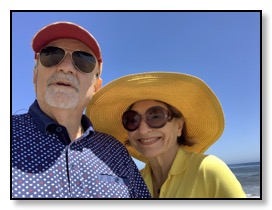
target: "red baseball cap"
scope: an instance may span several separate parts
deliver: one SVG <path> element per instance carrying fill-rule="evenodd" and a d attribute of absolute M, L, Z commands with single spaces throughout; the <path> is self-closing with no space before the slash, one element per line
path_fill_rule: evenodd
<path fill-rule="evenodd" d="M 52 41 L 61 38 L 69 38 L 78 40 L 86 44 L 94 53 L 101 67 L 102 59 L 102 57 L 100 48 L 98 43 L 94 37 L 87 30 L 80 26 L 74 23 L 70 22 L 56 22 L 46 26 L 39 31 L 37 32 L 32 41 L 32 47 L 35 53 L 35 59 L 38 52 L 39 53 L 42 48 Z"/>

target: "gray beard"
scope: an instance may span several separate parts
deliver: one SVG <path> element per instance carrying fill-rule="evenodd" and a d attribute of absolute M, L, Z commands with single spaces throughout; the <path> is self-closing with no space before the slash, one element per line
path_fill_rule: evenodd
<path fill-rule="evenodd" d="M 60 87 L 49 86 L 46 91 L 45 98 L 46 103 L 50 106 L 57 108 L 66 109 L 71 109 L 75 108 L 78 105 L 79 101 L 79 97 L 78 93 L 74 88 Z"/>

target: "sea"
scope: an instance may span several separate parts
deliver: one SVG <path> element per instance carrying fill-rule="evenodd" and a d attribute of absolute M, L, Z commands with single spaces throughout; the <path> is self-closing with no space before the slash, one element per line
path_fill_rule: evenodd
<path fill-rule="evenodd" d="M 243 189 L 247 195 L 248 198 L 260 198 L 260 191 L 261 187 L 260 178 L 260 162 L 250 162 L 250 163 L 230 164 L 228 164 L 229 167 L 235 175 L 240 182 L 243 188 Z"/>

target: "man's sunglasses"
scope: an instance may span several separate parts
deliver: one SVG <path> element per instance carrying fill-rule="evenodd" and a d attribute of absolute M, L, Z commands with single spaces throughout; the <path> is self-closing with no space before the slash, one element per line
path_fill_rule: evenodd
<path fill-rule="evenodd" d="M 143 119 L 148 126 L 152 128 L 162 128 L 166 123 L 171 121 L 173 118 L 170 112 L 159 106 L 155 106 L 148 109 L 142 117 L 138 112 L 131 110 L 129 110 L 123 113 L 122 118 L 122 123 L 124 127 L 127 131 L 135 131 L 139 127 L 142 120 Z"/>
<path fill-rule="evenodd" d="M 64 59 L 69 51 L 65 51 L 64 49 L 58 47 L 52 46 L 47 46 L 41 50 L 39 54 L 39 58 L 41 63 L 44 67 L 53 67 L 59 65 Z M 96 65 L 96 61 L 95 57 L 91 54 L 83 51 L 72 51 L 71 54 L 73 64 L 78 71 L 85 73 L 90 73 L 94 70 Z"/>

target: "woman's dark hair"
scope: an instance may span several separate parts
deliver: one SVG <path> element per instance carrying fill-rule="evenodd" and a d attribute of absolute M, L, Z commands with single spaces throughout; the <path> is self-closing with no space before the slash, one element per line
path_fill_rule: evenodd
<path fill-rule="evenodd" d="M 178 119 L 182 118 L 184 122 L 182 130 L 182 135 L 178 137 L 177 136 L 177 141 L 179 145 L 189 146 L 193 146 L 195 144 L 194 140 L 190 137 L 189 137 L 187 133 L 186 120 L 180 111 L 174 107 L 164 102 L 158 101 L 165 104 L 171 113 L 171 114 L 174 118 L 178 118 Z"/>
<path fill-rule="evenodd" d="M 164 103 L 167 107 L 171 113 L 171 114 L 173 117 L 174 118 L 183 119 L 184 122 L 182 130 L 182 135 L 178 137 L 177 138 L 177 143 L 180 145 L 189 146 L 193 146 L 195 143 L 194 139 L 188 136 L 187 131 L 186 124 L 186 120 L 180 111 L 174 107 L 164 102 L 156 100 L 157 101 L 161 103 Z M 130 146 L 130 144 L 129 140 L 126 140 L 125 143 L 126 146 Z M 130 110 L 132 108 L 133 104 L 132 105 L 126 110 Z"/>

